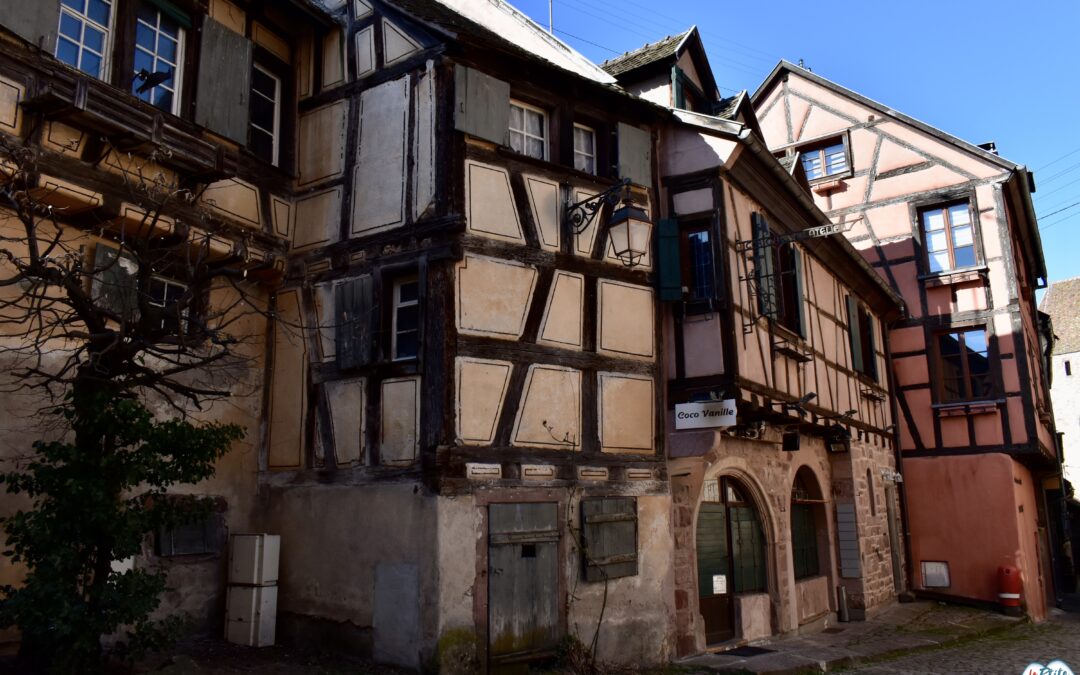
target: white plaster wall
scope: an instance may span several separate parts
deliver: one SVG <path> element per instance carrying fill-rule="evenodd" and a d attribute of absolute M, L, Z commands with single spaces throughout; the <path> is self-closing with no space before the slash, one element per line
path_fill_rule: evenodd
<path fill-rule="evenodd" d="M 1080 352 L 1055 354 L 1052 359 L 1052 377 L 1051 396 L 1057 430 L 1063 433 L 1064 463 L 1064 477 L 1075 485 L 1080 479 Z M 1064 365 L 1066 361 L 1070 361 L 1072 376 L 1066 375 Z"/>

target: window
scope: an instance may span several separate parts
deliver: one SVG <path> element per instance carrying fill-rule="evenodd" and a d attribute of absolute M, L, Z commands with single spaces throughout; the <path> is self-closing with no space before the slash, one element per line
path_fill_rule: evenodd
<path fill-rule="evenodd" d="M 806 476 L 808 469 L 803 467 L 797 471 L 792 490 L 791 503 L 791 519 L 793 566 L 796 580 L 818 575 L 820 571 L 818 544 L 818 513 L 821 509 L 822 501 L 820 491 L 816 489 L 816 481 Z"/>
<path fill-rule="evenodd" d="M 941 272 L 976 265 L 973 225 L 968 201 L 963 201 L 955 204 L 923 210 L 920 215 L 928 263 L 928 271 L 932 273 Z"/>
<path fill-rule="evenodd" d="M 514 151 L 534 158 L 546 160 L 548 156 L 547 145 L 547 125 L 546 114 L 541 110 L 523 103 L 511 101 L 510 106 L 509 134 L 511 147 Z"/>
<path fill-rule="evenodd" d="M 259 64 L 253 64 L 249 125 L 249 150 L 261 159 L 276 166 L 279 162 L 280 119 L 281 115 L 282 89 L 282 79 Z"/>
<path fill-rule="evenodd" d="M 419 285 L 416 276 L 396 280 L 393 285 L 392 309 L 391 358 L 396 361 L 417 358 L 419 343 Z"/>
<path fill-rule="evenodd" d="M 181 66 L 183 59 L 184 30 L 177 20 L 158 7 L 144 2 L 139 4 L 136 13 L 134 60 L 134 77 L 132 81 L 132 93 L 163 111 L 176 114 L 179 110 L 180 100 Z"/>
<path fill-rule="evenodd" d="M 1070 361 L 1066 360 L 1065 362 L 1064 360 L 1064 367 L 1065 375 L 1067 376 L 1071 376 L 1071 365 Z"/>
<path fill-rule="evenodd" d="M 834 176 L 847 172 L 849 168 L 846 148 L 843 139 L 835 139 L 819 146 L 800 149 L 802 165 L 807 179 L 812 180 Z"/>
<path fill-rule="evenodd" d="M 993 396 L 994 390 L 991 378 L 987 336 L 984 328 L 976 328 L 939 333 L 936 337 L 939 373 L 939 396 L 942 403 L 985 399 Z"/>
<path fill-rule="evenodd" d="M 631 497 L 583 499 L 581 503 L 583 567 L 586 581 L 596 581 L 638 575 L 637 551 L 637 522 L 636 499 Z"/>
<path fill-rule="evenodd" d="M 680 232 L 680 260 L 682 268 L 682 281 L 684 296 L 688 303 L 688 309 L 692 310 L 696 302 L 704 312 L 712 308 L 708 302 L 716 297 L 717 286 L 714 262 L 714 251 L 712 239 L 712 228 L 708 223 L 684 228 Z"/>
<path fill-rule="evenodd" d="M 107 71 L 107 58 L 113 14 L 113 7 L 110 0 L 62 0 L 56 54 L 58 59 L 96 78 L 103 79 Z"/>
<path fill-rule="evenodd" d="M 574 144 L 574 169 L 596 175 L 596 134 L 594 129 L 575 123 L 573 128 Z"/>
<path fill-rule="evenodd" d="M 188 299 L 188 306 L 177 311 L 177 303 L 183 301 L 188 290 L 187 285 L 159 275 L 150 276 L 145 297 L 140 297 L 138 286 L 139 263 L 135 257 L 107 244 L 99 243 L 95 248 L 92 294 L 96 303 L 113 314 L 116 321 L 138 322 L 142 308 L 154 307 L 161 310 L 160 328 L 172 336 L 188 328 L 183 319 L 188 316 L 191 303 Z"/>
<path fill-rule="evenodd" d="M 171 333 L 178 333 L 182 327 L 186 329 L 186 325 L 182 326 L 182 321 L 187 315 L 187 310 L 183 309 L 178 313 L 175 305 L 182 300 L 187 288 L 184 284 L 158 276 L 154 276 L 149 280 L 147 305 L 161 309 L 162 315 L 160 327 Z"/>
<path fill-rule="evenodd" d="M 758 308 L 761 315 L 770 318 L 778 324 L 802 336 L 804 326 L 802 300 L 802 265 L 801 254 L 794 244 L 780 242 L 772 232 L 765 218 L 759 213 L 752 213 L 754 240 L 753 246 L 754 274 L 757 286 Z"/>
<path fill-rule="evenodd" d="M 164 557 L 187 555 L 196 555 L 215 554 L 220 552 L 224 538 L 222 518 L 219 513 L 211 513 L 206 517 L 195 522 L 178 525 L 172 528 L 163 527 L 158 530 L 157 537 L 157 555 Z"/>
<path fill-rule="evenodd" d="M 874 333 L 873 317 L 867 309 L 863 306 L 852 296 L 848 296 L 847 303 L 849 341 L 852 357 L 852 370 L 877 380 L 877 363 Z"/>
<path fill-rule="evenodd" d="M 947 588 L 951 586 L 949 563 L 942 561 L 921 561 L 923 588 Z"/>

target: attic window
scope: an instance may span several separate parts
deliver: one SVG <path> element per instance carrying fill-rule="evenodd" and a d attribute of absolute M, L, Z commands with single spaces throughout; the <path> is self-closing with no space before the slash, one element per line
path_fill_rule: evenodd
<path fill-rule="evenodd" d="M 843 137 L 834 138 L 799 149 L 803 168 L 807 179 L 811 181 L 826 178 L 838 176 L 848 173 L 850 168 L 846 144 Z"/>

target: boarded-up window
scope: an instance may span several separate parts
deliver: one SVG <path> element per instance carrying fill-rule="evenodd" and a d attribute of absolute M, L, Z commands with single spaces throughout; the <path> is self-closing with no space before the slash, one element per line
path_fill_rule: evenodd
<path fill-rule="evenodd" d="M 586 581 L 596 581 L 636 575 L 638 571 L 637 550 L 637 514 L 635 498 L 596 498 L 583 500 L 581 506 L 582 517 L 583 563 Z"/>

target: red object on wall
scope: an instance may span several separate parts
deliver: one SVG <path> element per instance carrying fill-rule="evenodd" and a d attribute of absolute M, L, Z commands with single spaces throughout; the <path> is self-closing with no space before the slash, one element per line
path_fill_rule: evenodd
<path fill-rule="evenodd" d="M 1021 601 L 1022 585 L 1019 570 L 1013 566 L 1001 566 L 998 570 L 998 587 L 999 591 L 998 595 L 1000 604 L 1005 608 L 1007 612 L 1011 609 L 1019 609 L 1021 605 Z"/>

